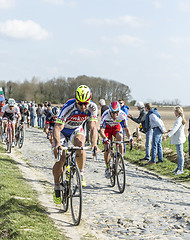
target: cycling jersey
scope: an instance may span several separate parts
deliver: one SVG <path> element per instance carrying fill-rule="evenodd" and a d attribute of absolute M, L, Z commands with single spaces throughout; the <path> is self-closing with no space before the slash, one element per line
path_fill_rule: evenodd
<path fill-rule="evenodd" d="M 20 109 L 21 117 L 21 121 L 22 123 L 26 123 L 26 118 L 27 120 L 28 123 L 30 118 L 30 113 L 27 109 L 27 111 L 24 111 L 24 109 L 21 105 Z"/>
<path fill-rule="evenodd" d="M 3 106 L 2 111 L 3 113 L 7 112 L 6 113 L 18 114 L 19 115 L 20 114 L 20 110 L 18 106 L 15 105 L 13 109 L 11 111 L 8 104 L 7 104 Z"/>
<path fill-rule="evenodd" d="M 53 118 L 52 115 L 48 112 L 46 116 L 46 119 L 45 124 L 46 124 L 50 125 L 50 129 L 53 129 L 54 126 L 57 118 Z"/>
<path fill-rule="evenodd" d="M 9 119 L 14 122 L 15 122 L 15 118 L 16 114 L 19 115 L 20 115 L 20 110 L 18 106 L 14 106 L 14 107 L 11 111 L 8 104 L 7 104 L 3 106 L 2 111 L 4 113 L 3 115 L 3 119 Z"/>
<path fill-rule="evenodd" d="M 122 122 L 123 120 L 124 124 L 124 128 L 128 126 L 127 115 L 121 110 L 120 110 L 118 115 L 116 119 L 114 120 L 111 116 L 109 108 L 108 110 L 106 110 L 103 114 L 101 118 L 100 127 L 101 128 L 105 128 L 107 126 L 112 127 L 116 126 Z"/>
<path fill-rule="evenodd" d="M 70 99 L 70 100 L 66 102 L 61 111 L 56 121 L 56 123 L 59 123 L 64 124 L 64 128 L 70 129 L 74 129 L 73 130 L 83 125 L 84 122 L 88 119 L 90 120 L 88 121 L 97 121 L 97 116 L 98 108 L 96 104 L 93 102 L 91 100 L 87 108 L 84 112 L 82 112 L 78 109 L 77 104 L 75 99 Z"/>

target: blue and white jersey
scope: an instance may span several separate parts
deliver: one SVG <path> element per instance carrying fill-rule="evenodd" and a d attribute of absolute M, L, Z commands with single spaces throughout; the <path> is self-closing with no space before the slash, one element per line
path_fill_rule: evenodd
<path fill-rule="evenodd" d="M 64 128 L 73 129 L 74 129 L 80 126 L 89 118 L 90 121 L 97 121 L 97 117 L 98 109 L 97 105 L 93 102 L 91 100 L 87 108 L 84 112 L 82 112 L 78 109 L 77 104 L 75 99 L 69 99 L 64 105 L 56 121 L 56 123 L 64 124 Z"/>
<path fill-rule="evenodd" d="M 118 117 L 114 120 L 111 116 L 109 108 L 108 110 L 106 110 L 103 114 L 101 118 L 100 127 L 101 128 L 105 128 L 106 126 L 107 125 L 111 127 L 117 126 L 119 124 L 123 121 L 124 123 L 124 127 L 127 127 L 128 126 L 127 115 L 121 110 L 120 109 Z"/>

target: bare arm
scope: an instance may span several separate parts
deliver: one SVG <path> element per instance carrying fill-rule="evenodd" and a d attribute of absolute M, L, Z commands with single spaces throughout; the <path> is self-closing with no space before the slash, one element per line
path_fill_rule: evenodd
<path fill-rule="evenodd" d="M 127 127 L 125 128 L 124 128 L 126 136 L 129 138 L 131 137 L 129 130 L 129 128 Z"/>
<path fill-rule="evenodd" d="M 56 123 L 54 127 L 53 134 L 55 144 L 55 148 L 58 148 L 60 145 L 60 133 L 63 129 L 64 128 L 64 124 L 62 124 Z"/>
<path fill-rule="evenodd" d="M 104 131 L 105 133 L 105 129 L 104 128 L 100 128 L 100 134 L 103 139 L 107 138 L 106 137 Z"/>
<path fill-rule="evenodd" d="M 90 132 L 90 136 L 92 148 L 94 148 L 94 146 L 97 146 L 97 132 L 98 134 L 97 129 L 97 122 L 95 121 L 91 121 L 89 122 Z"/>

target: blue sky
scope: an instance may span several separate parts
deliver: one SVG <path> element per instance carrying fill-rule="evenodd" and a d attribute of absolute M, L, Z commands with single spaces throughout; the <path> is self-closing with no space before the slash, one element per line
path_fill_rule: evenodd
<path fill-rule="evenodd" d="M 190 85 L 190 1 L 184 0 L 77 0 L 0 0 L 0 80 L 22 81 L 26 79 L 31 80 L 33 75 L 43 81 L 56 77 L 76 77 L 80 75 L 85 75 L 118 81 L 127 84 L 131 90 L 132 99 L 144 101 L 171 101 L 179 98 L 181 105 L 190 105 L 189 91 Z"/>

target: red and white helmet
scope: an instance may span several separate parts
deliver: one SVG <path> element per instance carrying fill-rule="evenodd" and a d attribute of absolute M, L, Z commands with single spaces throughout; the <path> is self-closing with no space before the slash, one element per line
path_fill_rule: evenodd
<path fill-rule="evenodd" d="M 119 102 L 115 101 L 114 101 L 109 104 L 109 108 L 111 112 L 115 112 L 120 111 L 120 106 Z"/>

